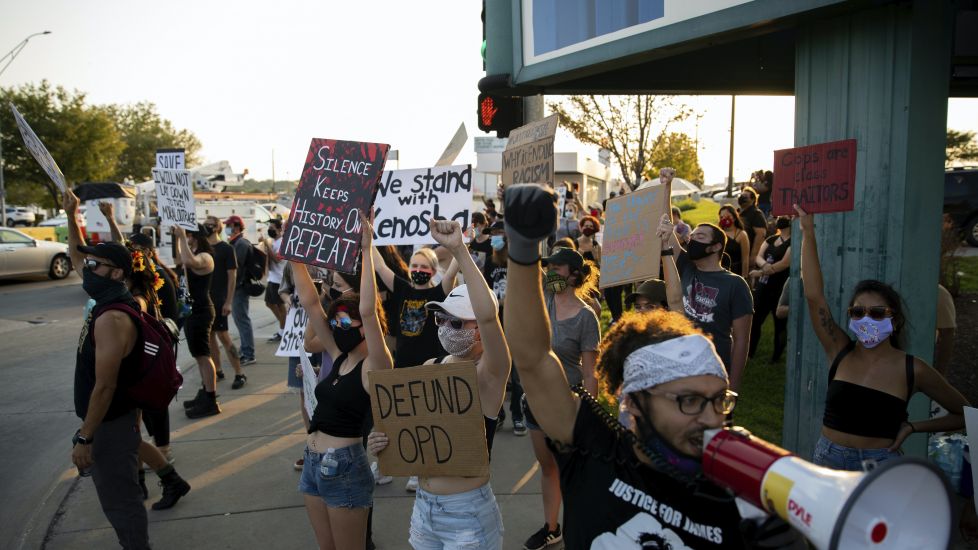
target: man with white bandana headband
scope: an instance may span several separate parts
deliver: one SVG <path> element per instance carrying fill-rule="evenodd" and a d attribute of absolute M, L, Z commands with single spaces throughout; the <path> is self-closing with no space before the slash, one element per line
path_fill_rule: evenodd
<path fill-rule="evenodd" d="M 620 393 L 632 422 L 627 429 L 610 416 L 590 394 L 568 390 L 563 369 L 550 347 L 550 330 L 540 282 L 539 245 L 557 225 L 554 192 L 536 185 L 513 185 L 505 193 L 510 262 L 505 325 L 507 337 L 530 405 L 558 460 L 564 504 L 564 540 L 566 549 L 670 548 L 674 550 L 708 548 L 804 548 L 803 538 L 778 519 L 744 520 L 734 499 L 702 476 L 700 469 L 704 430 L 719 428 L 736 403 L 736 393 L 729 391 L 727 374 L 711 342 L 682 315 L 662 310 L 624 315 L 601 341 L 597 371 L 605 392 Z"/>

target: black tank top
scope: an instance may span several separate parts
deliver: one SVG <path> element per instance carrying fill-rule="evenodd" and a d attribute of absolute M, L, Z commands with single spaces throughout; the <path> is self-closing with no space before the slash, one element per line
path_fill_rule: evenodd
<path fill-rule="evenodd" d="M 96 382 L 94 329 L 97 318 L 105 311 L 105 307 L 112 304 L 95 308 L 90 312 L 81 332 L 76 357 L 76 364 L 74 380 L 74 400 L 77 416 L 83 420 L 86 416 L 92 391 Z M 137 372 L 141 362 L 142 336 L 137 334 L 137 340 L 134 344 L 132 350 L 121 362 L 112 399 L 102 421 L 114 419 L 137 407 L 128 396 L 125 389 L 135 381 L 133 373 Z M 139 306 L 131 297 L 131 295 L 117 301 L 126 305 L 139 312 Z"/>
<path fill-rule="evenodd" d="M 497 423 L 498 425 L 498 417 L 494 418 L 491 418 L 484 416 L 484 423 L 487 446 L 490 458 L 491 460 L 491 454 Z M 442 356 L 434 359 L 434 364 L 442 364 L 448 356 Z"/>
<path fill-rule="evenodd" d="M 721 259 L 721 266 L 733 273 L 738 275 L 742 275 L 743 259 L 740 244 L 736 241 L 736 237 L 740 234 L 741 230 L 738 229 L 733 238 L 728 237 L 723 252 Z"/>
<path fill-rule="evenodd" d="M 348 355 L 344 353 L 336 359 L 330 374 L 314 388 L 317 404 L 310 424 L 309 433 L 316 431 L 338 437 L 363 437 L 366 420 L 371 414 L 370 398 L 363 386 L 361 374 L 363 363 L 362 359 L 349 373 L 339 375 L 340 371 Z"/>
<path fill-rule="evenodd" d="M 214 308 L 210 298 L 210 288 L 213 271 L 205 275 L 197 275 L 189 268 L 185 268 L 187 276 L 187 283 L 190 296 L 193 302 L 192 310 L 192 314 L 198 314 Z"/>
<path fill-rule="evenodd" d="M 837 369 L 843 358 L 855 348 L 855 342 L 851 342 L 838 354 L 830 368 L 823 423 L 825 427 L 849 434 L 866 437 L 895 439 L 903 422 L 908 419 L 907 404 L 914 388 L 913 355 L 907 354 L 905 363 L 908 394 L 905 401 L 889 393 L 846 381 L 835 380 Z"/>

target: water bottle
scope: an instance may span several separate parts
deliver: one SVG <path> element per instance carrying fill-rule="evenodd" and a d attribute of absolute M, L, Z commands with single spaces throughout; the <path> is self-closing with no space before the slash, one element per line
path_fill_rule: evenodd
<path fill-rule="evenodd" d="M 758 282 L 761 284 L 765 284 L 769 281 L 769 277 L 768 275 L 764 275 L 760 277 Z M 774 257 L 769 255 L 765 259 L 768 264 L 773 264 L 774 262 Z"/>
<path fill-rule="evenodd" d="M 328 448 L 321 462 L 321 475 L 328 477 L 335 476 L 338 471 L 338 462 L 335 456 L 335 449 L 331 448 Z"/>

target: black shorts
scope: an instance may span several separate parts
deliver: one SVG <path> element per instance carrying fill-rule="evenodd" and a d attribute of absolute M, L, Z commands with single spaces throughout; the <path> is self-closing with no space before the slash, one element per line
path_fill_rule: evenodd
<path fill-rule="evenodd" d="M 211 328 L 214 321 L 214 312 L 213 308 L 209 308 L 202 311 L 194 310 L 192 314 L 186 320 L 183 328 L 186 338 L 188 349 L 193 357 L 210 356 L 210 338 Z"/>
<path fill-rule="evenodd" d="M 224 315 L 215 314 L 214 320 L 211 327 L 212 332 L 227 332 L 229 329 L 228 321 L 228 317 Z"/>
<path fill-rule="evenodd" d="M 285 305 L 279 294 L 280 283 L 276 283 L 268 282 L 266 288 L 264 300 L 267 305 Z"/>

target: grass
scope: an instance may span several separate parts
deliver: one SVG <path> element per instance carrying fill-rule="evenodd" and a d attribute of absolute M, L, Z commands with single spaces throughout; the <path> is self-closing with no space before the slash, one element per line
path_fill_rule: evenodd
<path fill-rule="evenodd" d="M 956 268 L 960 277 L 960 293 L 978 293 L 978 257 L 959 257 L 955 259 L 957 263 Z"/>
<path fill-rule="evenodd" d="M 681 201 L 683 206 L 693 205 L 693 208 L 682 210 L 682 217 L 683 221 L 692 227 L 700 223 L 708 222 L 712 223 L 716 223 L 718 219 L 719 204 L 708 199 L 702 199 L 696 203 L 690 200 Z"/>

